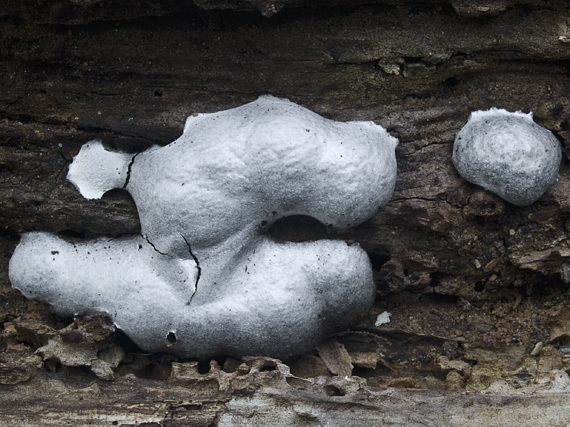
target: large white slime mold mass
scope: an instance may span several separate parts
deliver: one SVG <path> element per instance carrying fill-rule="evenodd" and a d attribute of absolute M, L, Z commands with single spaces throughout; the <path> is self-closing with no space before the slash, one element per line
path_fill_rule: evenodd
<path fill-rule="evenodd" d="M 487 111 L 477 111 L 472 113 L 468 122 L 457 135 L 454 145 L 452 160 L 459 173 L 465 180 L 478 185 L 498 195 L 510 203 L 521 206 L 530 205 L 542 196 L 545 191 L 557 180 L 561 159 L 561 150 L 559 142 L 552 133 L 534 122 L 532 113 L 527 114 L 520 112 L 511 113 L 503 109 L 493 108 Z"/>
<path fill-rule="evenodd" d="M 344 230 L 369 218 L 391 197 L 396 177 L 395 147 L 398 141 L 373 122 L 334 122 L 286 100 L 265 96 L 253 102 L 231 110 L 189 117 L 181 138 L 162 148 L 156 147 L 135 155 L 107 151 L 98 140 L 85 144 L 70 167 L 68 178 L 86 198 L 98 198 L 112 188 L 126 188 L 137 205 L 141 223 L 141 235 L 122 239 L 105 239 L 73 245 L 50 233 L 25 233 L 11 260 L 9 273 L 12 285 L 29 297 L 50 303 L 59 314 L 74 315 L 91 312 L 104 312 L 145 351 L 169 351 L 182 356 L 203 358 L 219 354 L 286 357 L 304 352 L 328 335 L 348 327 L 368 311 L 376 294 L 368 257 L 361 248 L 335 239 L 300 243 L 274 241 L 262 232 L 281 217 L 298 214 L 312 216 L 334 229 Z"/>

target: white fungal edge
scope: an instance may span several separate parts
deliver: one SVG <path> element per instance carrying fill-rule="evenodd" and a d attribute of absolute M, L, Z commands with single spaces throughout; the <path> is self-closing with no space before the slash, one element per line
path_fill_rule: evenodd
<path fill-rule="evenodd" d="M 476 111 L 472 112 L 469 121 L 478 121 L 483 120 L 487 118 L 496 118 L 497 116 L 520 117 L 534 123 L 533 116 L 533 112 L 525 113 L 521 111 L 511 112 L 501 108 L 492 107 L 488 110 L 482 111 Z"/>

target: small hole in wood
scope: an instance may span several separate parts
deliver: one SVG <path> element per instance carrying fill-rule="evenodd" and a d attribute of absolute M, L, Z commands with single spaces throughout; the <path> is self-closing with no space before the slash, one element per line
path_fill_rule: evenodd
<path fill-rule="evenodd" d="M 169 332 L 166 338 L 168 342 L 168 343 L 172 344 L 176 343 L 177 339 L 177 338 L 174 332 Z"/>

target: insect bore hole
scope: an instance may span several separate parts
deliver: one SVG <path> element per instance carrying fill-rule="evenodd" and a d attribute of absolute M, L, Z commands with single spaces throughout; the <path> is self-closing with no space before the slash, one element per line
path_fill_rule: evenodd
<path fill-rule="evenodd" d="M 169 345 L 175 344 L 177 342 L 177 338 L 174 332 L 169 332 L 166 338 L 167 341 Z"/>

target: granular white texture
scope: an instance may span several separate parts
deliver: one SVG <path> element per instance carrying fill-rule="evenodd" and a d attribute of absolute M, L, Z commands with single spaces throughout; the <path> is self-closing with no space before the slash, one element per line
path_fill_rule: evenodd
<path fill-rule="evenodd" d="M 503 109 L 493 108 L 489 110 L 473 112 L 468 122 L 457 135 L 454 145 L 452 160 L 459 173 L 465 180 L 478 185 L 498 195 L 510 203 L 521 206 L 527 206 L 539 199 L 543 194 L 558 178 L 561 156 L 561 149 L 558 141 L 552 133 L 534 122 L 532 113 L 527 114 L 520 112 L 511 113 Z"/>
<path fill-rule="evenodd" d="M 120 239 L 101 239 L 73 245 L 50 233 L 25 233 L 11 260 L 9 271 L 11 283 L 28 297 L 48 302 L 60 314 L 73 315 L 91 312 L 104 312 L 145 351 L 169 351 L 182 356 L 202 358 L 218 355 L 266 355 L 283 358 L 307 351 L 322 339 L 353 324 L 368 311 L 376 294 L 369 260 L 362 248 L 334 239 L 300 243 L 274 241 L 263 232 L 281 217 L 299 214 L 312 216 L 333 229 L 343 230 L 369 219 L 391 196 L 396 181 L 395 139 L 373 122 L 336 122 L 322 117 L 287 100 L 264 96 L 253 102 L 231 110 L 189 117 L 182 136 L 171 144 L 133 155 L 105 150 L 100 141 L 90 141 L 81 150 L 70 167 L 68 178 L 86 198 L 97 198 L 113 187 L 127 189 L 137 205 L 141 222 L 141 235 Z"/>

